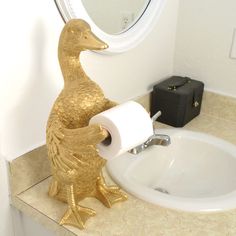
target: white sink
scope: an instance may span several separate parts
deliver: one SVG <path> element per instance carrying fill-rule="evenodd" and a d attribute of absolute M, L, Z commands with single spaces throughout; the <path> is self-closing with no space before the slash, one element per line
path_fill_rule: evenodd
<path fill-rule="evenodd" d="M 206 134 L 188 131 L 181 129 L 158 130 L 158 134 L 168 134 L 171 138 L 171 144 L 168 146 L 153 146 L 137 155 L 127 153 L 107 162 L 107 169 L 112 177 L 123 189 L 137 197 L 160 206 L 187 211 L 198 212 L 202 212 L 221 211 L 236 208 L 236 146 L 220 139 Z"/>

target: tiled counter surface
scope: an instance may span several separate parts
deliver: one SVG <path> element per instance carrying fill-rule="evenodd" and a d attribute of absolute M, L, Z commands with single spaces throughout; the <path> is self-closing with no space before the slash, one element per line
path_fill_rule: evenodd
<path fill-rule="evenodd" d="M 21 184 L 13 183 L 18 179 L 17 176 L 20 172 L 20 162 L 18 159 L 18 163 L 10 163 L 11 176 L 13 175 L 12 181 L 13 189 L 12 203 L 16 208 L 29 215 L 48 228 L 60 235 L 103 236 L 202 236 L 236 236 L 236 209 L 222 213 L 189 213 L 172 210 L 153 205 L 129 195 L 128 201 L 114 205 L 111 209 L 105 208 L 101 203 L 94 199 L 87 199 L 81 202 L 81 205 L 92 208 L 98 212 L 96 216 L 89 219 L 86 224 L 86 229 L 82 231 L 73 227 L 67 226 L 60 226 L 58 223 L 67 208 L 65 204 L 48 197 L 47 192 L 50 179 L 47 167 L 44 174 L 42 168 L 38 174 L 33 173 L 40 181 L 35 183 L 29 180 L 32 173 L 27 174 L 28 178 L 28 183 L 24 185 L 24 177 L 21 177 Z M 201 115 L 196 118 L 184 127 L 186 129 L 208 133 L 224 139 L 236 145 L 236 102 L 233 98 L 224 97 L 210 93 L 206 93 L 204 97 L 204 102 Z M 42 160 L 44 160 L 44 166 L 48 165 L 46 156 L 42 158 L 41 152 L 41 161 L 36 161 L 35 167 L 42 165 Z M 112 181 L 104 170 L 108 182 L 112 184 Z M 167 126 L 157 123 L 157 127 L 165 128 Z"/>

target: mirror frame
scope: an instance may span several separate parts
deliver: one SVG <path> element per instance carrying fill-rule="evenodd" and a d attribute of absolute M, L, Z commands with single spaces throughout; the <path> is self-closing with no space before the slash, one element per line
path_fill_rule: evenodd
<path fill-rule="evenodd" d="M 83 19 L 89 23 L 93 31 L 98 37 L 109 45 L 109 48 L 100 52 L 107 54 L 121 53 L 131 49 L 137 46 L 147 35 L 152 30 L 160 15 L 164 4 L 166 0 L 150 0 L 145 9 L 143 13 L 136 21 L 133 25 L 125 31 L 117 35 L 113 35 L 106 33 L 99 28 L 93 21 L 88 14 L 84 6 L 83 5 L 81 0 L 54 0 L 57 7 L 61 16 L 65 23 L 71 19 L 75 18 L 79 18 Z"/>

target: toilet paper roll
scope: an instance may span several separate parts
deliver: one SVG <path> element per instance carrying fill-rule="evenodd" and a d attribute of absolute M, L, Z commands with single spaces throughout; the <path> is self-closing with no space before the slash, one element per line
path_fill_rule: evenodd
<path fill-rule="evenodd" d="M 141 144 L 147 140 L 153 133 L 153 128 L 152 121 L 149 115 L 145 109 L 139 104 L 133 101 L 129 101 L 98 114 L 91 118 L 90 124 L 99 124 L 110 133 L 111 139 L 110 144 L 101 143 L 98 145 L 99 155 L 106 159 L 110 159 L 120 155 L 129 150 Z"/>

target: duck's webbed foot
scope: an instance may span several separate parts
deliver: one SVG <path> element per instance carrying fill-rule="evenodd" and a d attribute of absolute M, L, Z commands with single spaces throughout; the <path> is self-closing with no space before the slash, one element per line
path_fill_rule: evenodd
<path fill-rule="evenodd" d="M 97 214 L 96 213 L 94 210 L 93 210 L 89 208 L 83 207 L 79 205 L 72 207 L 69 206 L 68 210 L 66 212 L 60 222 L 61 225 L 70 225 L 83 229 L 85 228 L 85 222 L 91 217 Z"/>
<path fill-rule="evenodd" d="M 112 205 L 118 202 L 121 202 L 127 200 L 127 195 L 122 192 L 121 191 L 119 187 L 115 186 L 107 186 L 105 182 L 104 178 L 101 174 L 97 182 L 97 189 L 96 198 L 102 202 L 106 207 L 111 208 Z"/>
<path fill-rule="evenodd" d="M 70 225 L 83 229 L 85 228 L 85 222 L 91 217 L 95 215 L 96 215 L 96 213 L 93 209 L 80 206 L 81 205 L 77 205 L 75 197 L 74 188 L 74 186 L 72 185 L 68 187 L 68 205 L 69 205 L 68 209 L 64 215 L 60 222 L 61 225 Z"/>

